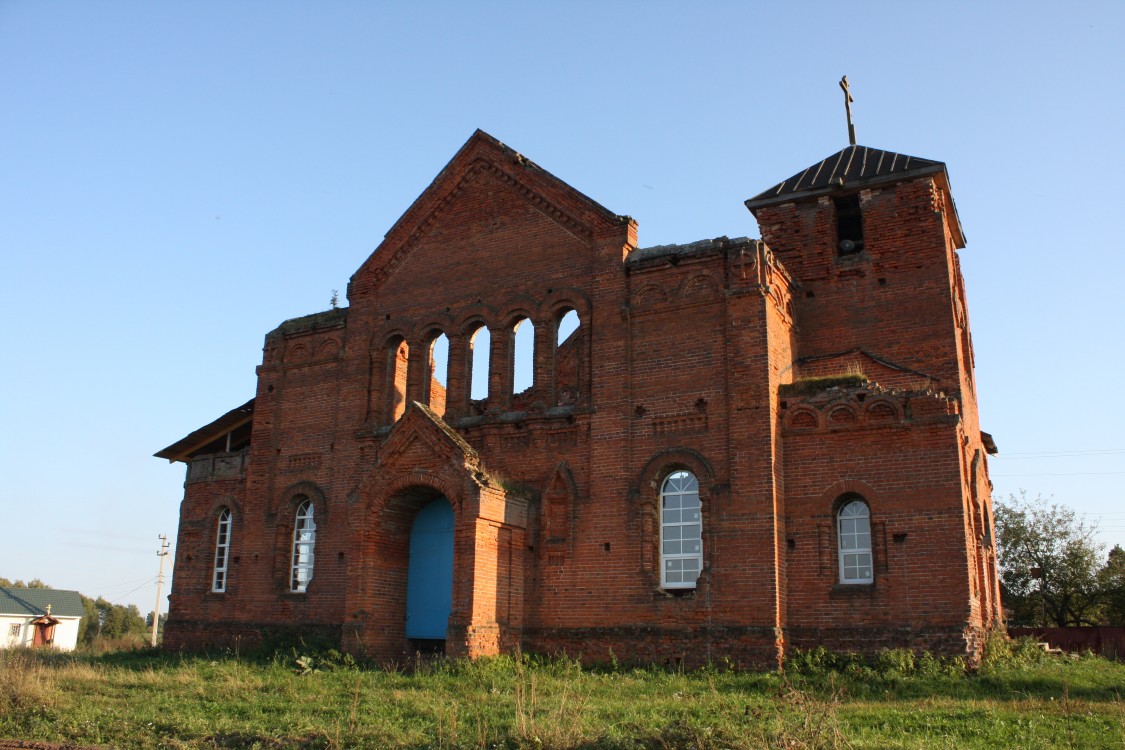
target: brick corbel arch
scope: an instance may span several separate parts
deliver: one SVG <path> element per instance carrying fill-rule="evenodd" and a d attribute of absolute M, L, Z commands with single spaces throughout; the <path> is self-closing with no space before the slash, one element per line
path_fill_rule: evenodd
<path fill-rule="evenodd" d="M 412 337 L 425 343 L 433 340 L 443 333 L 447 335 L 456 330 L 456 324 L 452 315 L 446 314 L 438 314 L 425 318 L 423 323 L 416 326 Z"/>
<path fill-rule="evenodd" d="M 815 431 L 824 427 L 824 416 L 822 412 L 810 406 L 804 405 L 799 405 L 787 411 L 786 426 L 789 430 L 796 431 Z M 811 418 L 812 424 L 807 423 Z M 800 424 L 798 422 L 806 422 L 806 424 Z"/>
<path fill-rule="evenodd" d="M 241 523 L 242 513 L 242 507 L 240 502 L 234 495 L 228 494 L 224 494 L 213 498 L 207 507 L 206 516 L 209 522 L 213 520 L 217 522 L 218 512 L 221 507 L 227 507 L 231 509 L 233 516 L 233 521 L 237 523 Z"/>
<path fill-rule="evenodd" d="M 575 310 L 583 324 L 589 324 L 591 307 L 588 295 L 580 289 L 572 287 L 564 287 L 562 288 L 553 288 L 544 298 L 540 304 L 540 317 L 553 319 L 562 309 L 571 309 Z"/>
<path fill-rule="evenodd" d="M 541 307 L 541 303 L 528 295 L 520 294 L 505 299 L 500 308 L 504 311 L 501 319 L 504 326 L 509 328 L 518 320 L 524 318 L 530 319 L 534 322 L 538 320 L 538 313 Z"/>
<path fill-rule="evenodd" d="M 868 399 L 864 413 L 865 421 L 877 423 L 883 420 L 882 414 L 889 414 L 891 421 L 897 421 L 903 418 L 901 402 L 885 396 L 877 396 Z"/>
<path fill-rule="evenodd" d="M 393 319 L 384 322 L 370 337 L 370 350 L 379 351 L 384 349 L 397 339 L 411 340 L 413 333 L 414 326 L 411 321 L 400 319 Z"/>
<path fill-rule="evenodd" d="M 453 318 L 453 331 L 462 336 L 467 336 L 480 325 L 485 325 L 491 330 L 498 328 L 500 317 L 497 308 L 492 305 L 482 302 L 478 302 L 469 305 L 457 311 Z"/>
<path fill-rule="evenodd" d="M 408 491 L 420 487 L 432 490 L 445 497 L 454 508 L 455 513 L 460 514 L 464 498 L 458 481 L 434 472 L 414 470 L 397 474 L 389 478 L 379 476 L 377 472 L 372 472 L 360 485 L 354 494 L 360 498 L 359 516 L 352 520 L 360 525 L 387 506 L 388 502 Z"/>

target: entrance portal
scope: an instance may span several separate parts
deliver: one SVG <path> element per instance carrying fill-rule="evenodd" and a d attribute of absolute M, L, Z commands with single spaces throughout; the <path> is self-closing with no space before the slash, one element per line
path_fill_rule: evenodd
<path fill-rule="evenodd" d="M 406 638 L 419 641 L 445 641 L 452 600 L 454 532 L 454 512 L 448 500 L 440 496 L 423 507 L 416 516 L 410 534 L 406 611 Z"/>

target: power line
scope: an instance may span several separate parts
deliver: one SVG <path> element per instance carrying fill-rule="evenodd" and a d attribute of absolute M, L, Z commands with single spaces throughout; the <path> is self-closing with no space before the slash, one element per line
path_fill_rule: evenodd
<path fill-rule="evenodd" d="M 116 604 L 129 595 L 149 585 L 156 580 L 154 576 L 153 578 L 148 579 L 141 585 L 109 601 L 112 604 Z"/>
<path fill-rule="evenodd" d="M 1125 471 L 1109 471 L 1107 472 L 1070 472 L 1048 473 L 1028 473 L 1006 474 L 996 474 L 990 476 L 997 477 L 1018 477 L 1041 476 L 1076 476 L 1099 475 L 1116 475 L 1125 474 Z"/>
<path fill-rule="evenodd" d="M 997 460 L 1009 460 L 1039 458 L 1117 455 L 1125 454 L 1125 449 L 1090 449 L 1070 451 L 1061 450 L 1034 452 L 1022 452 L 1006 453 L 992 456 L 991 458 Z"/>

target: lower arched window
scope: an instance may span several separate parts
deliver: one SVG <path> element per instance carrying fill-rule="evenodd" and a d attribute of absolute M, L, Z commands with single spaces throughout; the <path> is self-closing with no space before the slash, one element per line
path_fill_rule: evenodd
<path fill-rule="evenodd" d="M 674 471 L 663 481 L 660 497 L 661 586 L 666 589 L 694 589 L 702 569 L 701 507 L 698 482 L 695 476 L 687 471 Z"/>
<path fill-rule="evenodd" d="M 232 514 L 230 508 L 223 508 L 218 517 L 216 533 L 215 552 L 213 572 L 212 592 L 221 593 L 226 591 L 228 579 L 228 565 L 230 557 Z"/>
<path fill-rule="evenodd" d="M 305 592 L 313 575 L 316 528 L 314 517 L 314 506 L 311 500 L 306 500 L 298 507 L 295 519 L 293 541 L 290 590 L 294 592 Z"/>
<path fill-rule="evenodd" d="M 844 584 L 864 584 L 873 582 L 873 562 L 870 525 L 870 512 L 868 506 L 862 499 L 857 498 L 845 503 L 840 509 L 837 515 L 837 528 L 839 563 L 839 581 Z"/>

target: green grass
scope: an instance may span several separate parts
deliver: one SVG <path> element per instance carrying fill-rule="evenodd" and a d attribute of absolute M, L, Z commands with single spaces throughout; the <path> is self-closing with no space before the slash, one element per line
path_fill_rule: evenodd
<path fill-rule="evenodd" d="M 799 748 L 1125 748 L 1125 665 L 1096 658 L 1046 658 L 1018 647 L 989 661 L 979 672 L 967 674 L 956 663 L 915 657 L 907 652 L 888 652 L 873 663 L 819 652 L 797 656 L 786 674 L 736 672 L 717 667 L 688 673 L 613 665 L 587 670 L 566 659 L 510 658 L 423 664 L 410 673 L 359 668 L 336 656 L 307 658 L 299 665 L 295 658 L 178 657 L 151 651 L 77 656 L 27 651 L 0 652 L 0 738 L 133 748 L 553 748 L 636 750 Z"/>

